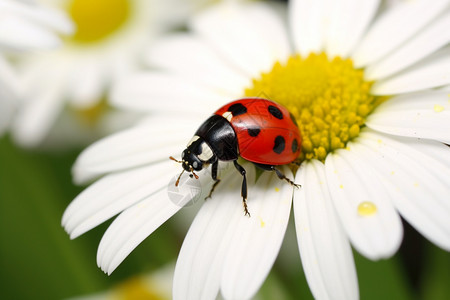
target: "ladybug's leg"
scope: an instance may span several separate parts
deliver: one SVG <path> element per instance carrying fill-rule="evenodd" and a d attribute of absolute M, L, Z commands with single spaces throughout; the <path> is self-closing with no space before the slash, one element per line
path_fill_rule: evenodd
<path fill-rule="evenodd" d="M 285 176 L 283 172 L 279 170 L 274 166 L 271 166 L 273 171 L 274 171 L 281 180 L 285 180 L 293 186 L 297 188 L 301 187 L 301 185 L 299 184 L 297 184 Z"/>
<path fill-rule="evenodd" d="M 279 178 L 282 180 L 286 180 L 287 182 L 293 186 L 298 188 L 302 186 L 298 184 L 297 184 L 285 176 L 283 172 L 279 170 L 273 165 L 268 165 L 264 164 L 254 163 L 256 166 L 264 170 L 269 171 L 274 171 L 278 177 Z"/>
<path fill-rule="evenodd" d="M 217 161 L 213 163 L 211 168 L 212 168 L 211 172 L 212 171 L 211 175 L 213 180 L 215 181 L 211 189 L 209 194 L 205 199 L 205 200 L 212 197 L 211 196 L 214 190 L 220 181 L 221 180 L 217 178 L 218 168 L 218 161 Z"/>
<path fill-rule="evenodd" d="M 236 168 L 241 174 L 243 176 L 243 180 L 241 190 L 241 195 L 243 199 L 243 203 L 245 215 L 248 215 L 250 218 L 250 213 L 249 213 L 246 200 L 247 200 L 247 188 L 246 171 L 242 166 L 238 164 L 237 160 L 234 160 L 233 162 Z"/>

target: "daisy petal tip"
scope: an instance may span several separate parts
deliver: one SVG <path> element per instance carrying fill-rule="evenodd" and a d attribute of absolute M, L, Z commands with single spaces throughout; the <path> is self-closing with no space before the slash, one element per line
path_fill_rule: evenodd
<path fill-rule="evenodd" d="M 439 246 L 444 250 L 448 252 L 450 252 L 450 239 L 446 241 Z"/>
<path fill-rule="evenodd" d="M 73 34 L 75 32 L 76 26 L 68 14 L 52 7 L 47 6 L 44 11 L 41 8 L 42 17 L 48 17 L 46 19 L 51 21 L 51 23 L 45 24 L 48 26 L 62 34 L 69 35 Z"/>
<path fill-rule="evenodd" d="M 402 239 L 403 238 L 399 238 L 395 243 L 390 242 L 392 243 L 387 244 L 382 247 L 378 246 L 378 248 L 376 249 L 365 248 L 365 249 L 360 248 L 353 245 L 358 252 L 365 257 L 370 260 L 375 262 L 378 261 L 388 259 L 394 256 L 398 251 L 401 245 Z"/>
<path fill-rule="evenodd" d="M 70 239 L 72 240 L 71 235 L 71 231 L 65 226 L 63 226 L 63 230 L 64 230 L 66 234 L 68 234 Z"/>
<path fill-rule="evenodd" d="M 76 227 L 71 229 L 69 227 L 67 230 L 69 234 L 71 240 L 75 239 L 80 236 L 86 232 L 87 231 L 79 228 L 80 227 Z"/>
<path fill-rule="evenodd" d="M 71 171 L 72 175 L 72 182 L 76 185 L 80 185 L 84 183 L 82 172 L 77 165 L 77 162 L 75 162 L 74 166 L 73 166 Z"/>
<path fill-rule="evenodd" d="M 79 234 L 75 234 L 70 232 L 66 230 L 66 231 L 69 235 L 70 240 L 73 240 L 80 236 Z"/>
<path fill-rule="evenodd" d="M 77 238 L 86 232 L 87 231 L 83 229 L 78 226 L 74 226 L 70 224 L 66 224 L 64 227 L 64 230 L 68 233 L 71 240 L 73 240 Z"/>
<path fill-rule="evenodd" d="M 110 271 L 108 274 L 108 265 L 103 263 L 97 256 L 97 264 L 98 268 L 100 268 L 102 272 L 108 275 L 108 277 L 111 273 Z"/>
<path fill-rule="evenodd" d="M 72 235 L 72 231 L 70 227 L 67 223 L 63 223 L 65 224 L 62 224 L 63 230 L 70 236 Z"/>
<path fill-rule="evenodd" d="M 86 185 L 90 183 L 100 176 L 99 174 L 95 173 L 96 172 L 91 173 L 85 169 L 79 168 L 80 169 L 72 170 L 72 181 L 74 185 L 81 186 Z"/>
<path fill-rule="evenodd" d="M 97 267 L 101 269 L 104 273 L 104 269 L 103 267 L 101 257 L 99 251 L 97 252 L 96 261 Z"/>
<path fill-rule="evenodd" d="M 100 267 L 103 273 L 109 276 L 110 276 L 110 272 L 109 274 L 107 270 L 104 266 L 102 266 Z"/>
<path fill-rule="evenodd" d="M 109 276 L 115 271 L 122 261 L 121 259 L 118 263 L 117 260 L 118 259 L 116 259 L 112 261 L 106 270 L 106 272 L 105 273 Z"/>
<path fill-rule="evenodd" d="M 68 17 L 64 16 L 62 21 L 63 21 L 64 24 L 61 24 L 61 32 L 67 35 L 72 35 L 75 31 L 76 26 L 75 25 Z"/>
<path fill-rule="evenodd" d="M 68 210 L 66 210 L 63 215 L 61 219 L 61 221 L 60 225 L 65 229 L 66 226 L 68 222 L 68 218 L 69 218 L 67 213 L 66 211 Z"/>

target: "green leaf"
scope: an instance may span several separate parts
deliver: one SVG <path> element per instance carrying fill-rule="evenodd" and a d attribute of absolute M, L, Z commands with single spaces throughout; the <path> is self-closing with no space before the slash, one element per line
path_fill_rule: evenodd
<path fill-rule="evenodd" d="M 0 299 L 7 299 L 48 299 L 58 299 L 100 290 L 107 286 L 107 279 L 97 268 L 95 261 L 95 249 L 91 247 L 89 242 L 77 243 L 71 241 L 60 225 L 62 213 L 67 205 L 80 190 L 71 184 L 70 173 L 70 167 L 77 153 L 54 154 L 36 153 L 19 150 L 5 138 L 0 141 L 0 258 L 1 262 L 0 281 Z"/>
<path fill-rule="evenodd" d="M 426 249 L 426 261 L 423 273 L 422 292 L 422 299 L 444 300 L 449 298 L 450 292 L 450 257 L 449 253 L 432 245 L 430 243 Z"/>
<path fill-rule="evenodd" d="M 66 207 L 83 189 L 72 184 L 70 171 L 79 151 L 46 153 L 25 151 L 14 146 L 7 138 L 2 138 L 0 143 L 0 299 L 58 299 L 95 293 L 106 289 L 123 280 L 139 273 L 147 272 L 175 259 L 181 246 L 181 241 L 184 237 L 174 233 L 174 226 L 170 222 L 161 227 L 132 252 L 111 276 L 107 276 L 96 266 L 96 253 L 99 241 L 110 222 L 103 224 L 74 240 L 70 240 L 68 235 L 61 226 L 61 217 Z"/>
<path fill-rule="evenodd" d="M 407 277 L 403 272 L 401 265 L 397 257 L 395 257 L 385 260 L 375 261 L 371 261 L 354 252 L 355 260 L 357 269 L 360 292 L 360 299 L 370 300 L 373 299 L 384 299 L 409 300 L 415 298 L 412 290 L 408 283 Z"/>

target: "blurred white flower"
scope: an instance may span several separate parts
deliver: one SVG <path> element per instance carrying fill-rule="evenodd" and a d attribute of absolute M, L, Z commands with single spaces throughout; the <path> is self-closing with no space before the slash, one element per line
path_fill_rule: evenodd
<path fill-rule="evenodd" d="M 129 278 L 117 284 L 108 290 L 103 292 L 70 298 L 69 300 L 147 300 L 168 300 L 172 299 L 172 286 L 174 265 L 170 264 L 145 274 L 137 275 Z"/>
<path fill-rule="evenodd" d="M 54 48 L 62 43 L 56 33 L 64 33 L 68 34 L 72 32 L 73 28 L 71 23 L 64 14 L 56 10 L 41 6 L 31 1 L 0 0 L 0 135 L 5 131 L 9 123 L 18 101 L 20 86 L 15 69 L 8 60 L 7 55 L 14 53 L 50 48 Z"/>
<path fill-rule="evenodd" d="M 144 274 L 133 276 L 115 285 L 108 290 L 103 292 L 69 298 L 68 300 L 168 300 L 173 299 L 172 294 L 172 284 L 175 265 L 173 263 Z M 279 296 L 285 296 L 278 285 L 275 282 L 271 284 L 269 291 L 270 293 Z M 254 300 L 265 299 L 257 295 L 255 295 Z M 223 298 L 217 298 L 217 300 L 221 300 Z"/>
<path fill-rule="evenodd" d="M 359 293 L 351 246 L 363 255 L 374 260 L 390 257 L 398 250 L 403 234 L 400 215 L 432 242 L 443 249 L 450 250 L 450 185 L 447 179 L 450 175 L 450 105 L 448 94 L 450 79 L 450 33 L 450 0 L 429 1 L 423 0 L 401 2 L 378 14 L 379 0 L 311 1 L 294 0 L 289 2 L 289 31 L 276 11 L 261 3 L 219 5 L 193 18 L 189 27 L 192 32 L 168 37 L 156 44 L 146 56 L 148 64 L 160 70 L 144 72 L 123 80 L 113 91 L 113 102 L 120 107 L 150 112 L 150 118 L 131 129 L 115 134 L 92 145 L 81 154 L 73 169 L 75 181 L 83 183 L 103 175 L 68 206 L 63 218 L 64 226 L 73 239 L 122 211 L 105 233 L 98 250 L 97 265 L 110 274 L 140 242 L 180 209 L 171 199 L 167 189 L 180 167 L 166 158 L 181 152 L 199 125 L 220 106 L 242 96 L 266 96 L 288 107 L 298 121 L 303 137 L 301 167 L 295 172 L 295 182 L 302 184 L 302 188 L 294 190 L 268 171 L 257 178 L 251 163 L 245 164 L 248 173 L 250 218 L 244 216 L 240 195 L 241 177 L 234 171 L 222 171 L 220 184 L 211 199 L 203 204 L 184 241 L 176 266 L 174 278 L 174 299 L 214 299 L 219 292 L 227 299 L 250 299 L 258 290 L 272 267 L 281 245 L 293 203 L 299 249 L 306 276 L 314 297 L 318 299 L 358 299 Z M 203 193 L 209 191 L 211 180 L 206 169 L 199 175 Z M 192 193 L 189 200 L 201 198 L 200 193 Z M 187 179 L 186 183 L 193 184 L 196 179 Z"/>
<path fill-rule="evenodd" d="M 108 110 L 107 100 L 109 88 L 114 82 L 136 70 L 140 64 L 142 52 L 155 37 L 176 26 L 181 25 L 187 14 L 208 1 L 202 0 L 172 0 L 168 1 L 148 0 L 64 0 L 40 0 L 41 3 L 66 11 L 77 28 L 73 36 L 67 36 L 62 46 L 56 50 L 29 56 L 20 63 L 23 79 L 24 101 L 12 125 L 12 134 L 16 141 L 23 146 L 36 146 L 49 136 L 49 132 L 53 131 L 67 142 L 71 143 L 79 132 L 114 131 L 110 127 L 111 115 L 104 112 Z M 131 121 L 125 116 L 122 121 L 127 124 Z M 114 119 L 117 128 L 121 120 Z M 68 134 L 66 129 L 77 128 Z"/>

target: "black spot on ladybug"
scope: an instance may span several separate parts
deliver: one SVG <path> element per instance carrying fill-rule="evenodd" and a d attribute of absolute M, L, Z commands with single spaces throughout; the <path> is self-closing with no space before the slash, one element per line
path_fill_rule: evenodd
<path fill-rule="evenodd" d="M 228 108 L 228 111 L 232 113 L 233 116 L 236 116 L 244 114 L 247 112 L 247 108 L 242 104 L 240 103 L 236 103 L 232 105 Z"/>
<path fill-rule="evenodd" d="M 259 135 L 260 131 L 261 131 L 260 128 L 250 128 L 246 131 L 248 131 L 248 133 L 251 137 L 255 137 Z"/>
<path fill-rule="evenodd" d="M 298 125 L 297 121 L 295 117 L 292 113 L 290 113 L 290 117 L 292 121 L 295 125 L 297 128 L 298 126 Z"/>
<path fill-rule="evenodd" d="M 275 139 L 274 148 L 273 146 L 273 151 L 278 154 L 280 154 L 284 151 L 285 147 L 285 139 L 281 136 L 277 136 Z"/>
<path fill-rule="evenodd" d="M 294 139 L 292 143 L 292 151 L 293 153 L 297 152 L 298 148 L 298 143 L 297 139 Z"/>
<path fill-rule="evenodd" d="M 281 120 L 282 118 L 283 120 L 283 115 L 281 111 L 276 107 L 272 105 L 269 105 L 268 108 L 269 113 L 276 118 Z"/>

